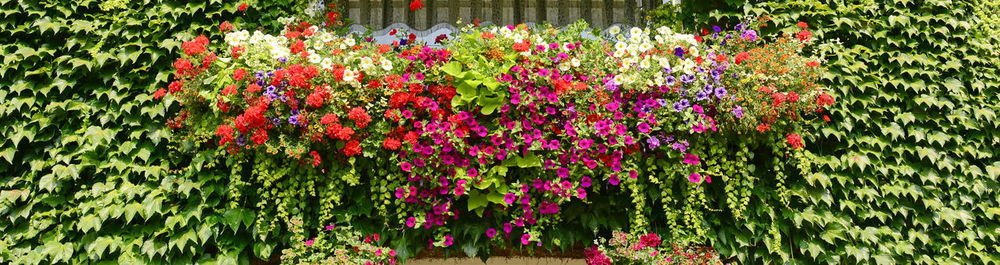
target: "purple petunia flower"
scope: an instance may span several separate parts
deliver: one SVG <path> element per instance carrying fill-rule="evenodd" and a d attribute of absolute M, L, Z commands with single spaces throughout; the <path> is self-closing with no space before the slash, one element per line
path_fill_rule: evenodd
<path fill-rule="evenodd" d="M 681 76 L 680 79 L 682 83 L 690 83 L 696 80 L 694 75 L 687 74 Z"/>
<path fill-rule="evenodd" d="M 744 113 L 743 114 L 743 109 L 741 106 L 737 105 L 732 109 L 732 113 L 738 118 L 742 118 Z"/>
<path fill-rule="evenodd" d="M 677 47 L 676 49 L 675 47 L 674 54 L 677 56 L 683 58 L 684 53 L 684 49 L 680 48 L 682 47 Z"/>
<path fill-rule="evenodd" d="M 660 146 L 660 140 L 656 137 L 652 137 L 647 139 L 647 143 L 650 149 L 654 149 Z"/>
<path fill-rule="evenodd" d="M 714 91 L 715 96 L 720 99 L 724 99 L 724 98 L 727 94 L 727 89 L 724 87 L 716 87 Z"/>
<path fill-rule="evenodd" d="M 746 30 L 742 32 L 741 36 L 744 40 L 751 41 L 751 42 L 757 40 L 758 36 L 757 37 L 757 32 L 754 30 Z"/>
<path fill-rule="evenodd" d="M 707 99 L 708 99 L 709 95 L 703 91 L 699 91 L 701 92 L 696 93 L 695 98 L 698 101 L 703 101 Z"/>

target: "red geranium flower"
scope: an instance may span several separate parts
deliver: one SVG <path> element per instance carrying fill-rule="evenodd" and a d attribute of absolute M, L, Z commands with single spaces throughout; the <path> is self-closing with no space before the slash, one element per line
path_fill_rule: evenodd
<path fill-rule="evenodd" d="M 179 58 L 174 64 L 173 62 L 173 66 L 176 70 L 176 75 L 181 76 L 185 75 L 187 72 L 193 69 L 193 65 L 190 60 L 188 60 L 184 58 Z"/>
<path fill-rule="evenodd" d="M 234 26 L 227 21 L 223 21 L 220 25 L 219 28 L 222 33 L 228 32 L 234 29 Z"/>
<path fill-rule="evenodd" d="M 735 57 L 735 62 L 736 64 L 740 64 L 744 61 L 750 58 L 749 54 L 746 52 L 739 52 Z"/>
<path fill-rule="evenodd" d="M 182 43 L 182 48 L 187 55 L 191 56 L 199 54 L 206 51 L 205 47 L 210 41 L 204 35 L 200 35 L 193 40 Z"/>
<path fill-rule="evenodd" d="M 262 89 L 259 85 L 255 84 L 251 84 L 247 87 L 246 92 L 250 93 L 254 93 L 258 92 Z"/>
<path fill-rule="evenodd" d="M 267 131 L 263 129 L 257 129 L 253 134 L 250 139 L 255 143 L 259 145 L 265 143 L 269 138 Z"/>
<path fill-rule="evenodd" d="M 245 51 L 245 47 L 241 46 L 235 46 L 231 48 L 230 53 L 233 58 L 234 59 L 238 59 L 243 52 Z"/>
<path fill-rule="evenodd" d="M 800 41 L 807 42 L 811 37 L 811 32 L 810 32 L 807 30 L 803 30 L 796 34 L 796 38 L 800 40 Z"/>
<path fill-rule="evenodd" d="M 168 89 L 171 94 L 182 91 L 183 86 L 183 82 L 179 80 L 171 82 L 168 86 Z"/>
<path fill-rule="evenodd" d="M 155 91 L 153 95 L 155 97 L 153 98 L 158 100 L 165 96 L 167 91 L 163 88 L 161 88 L 156 91 Z"/>
<path fill-rule="evenodd" d="M 396 150 L 401 146 L 401 142 L 397 139 L 395 138 L 389 137 L 384 140 L 383 145 L 384 148 L 392 150 Z"/>
<path fill-rule="evenodd" d="M 353 107 L 348 114 L 348 118 L 355 121 L 355 125 L 360 128 L 364 129 L 371 120 L 371 118 L 365 111 L 365 110 L 359 107 Z"/>
<path fill-rule="evenodd" d="M 235 84 L 231 84 L 227 86 L 221 91 L 222 96 L 223 95 L 226 96 L 235 94 L 239 91 L 237 91 L 237 87 Z"/>
<path fill-rule="evenodd" d="M 793 133 L 786 135 L 786 140 L 789 145 L 793 147 L 793 149 L 797 149 L 803 147 L 804 145 L 801 136 L 797 134 Z"/>
<path fill-rule="evenodd" d="M 246 70 L 242 68 L 239 68 L 234 71 L 234 78 L 236 81 L 240 81 L 244 78 L 247 73 L 247 71 Z"/>
<path fill-rule="evenodd" d="M 312 163 L 313 167 L 319 166 L 321 163 L 321 157 L 317 151 L 311 151 L 309 154 L 313 159 Z"/>
<path fill-rule="evenodd" d="M 797 23 L 797 27 L 804 29 L 808 28 L 808 24 L 805 22 L 800 21 L 800 22 Z"/>
<path fill-rule="evenodd" d="M 321 118 L 320 123 L 324 125 L 328 125 L 334 123 L 339 122 L 339 120 L 336 115 L 332 114 L 326 114 Z"/>
<path fill-rule="evenodd" d="M 820 106 L 827 106 L 832 105 L 835 101 L 833 97 L 826 93 L 822 93 L 817 97 L 816 104 Z"/>
<path fill-rule="evenodd" d="M 410 2 L 409 7 L 411 11 L 415 11 L 423 8 L 424 6 L 424 5 L 421 0 L 414 0 Z"/>
<path fill-rule="evenodd" d="M 792 91 L 793 92 L 788 92 L 786 95 L 786 99 L 790 102 L 796 102 L 799 100 L 799 96 L 796 92 Z"/>
<path fill-rule="evenodd" d="M 362 149 L 360 146 L 360 142 L 356 140 L 352 140 L 346 144 L 342 150 L 343 153 L 347 156 L 353 156 L 361 153 Z"/>
<path fill-rule="evenodd" d="M 238 11 L 241 11 L 242 12 L 247 10 L 248 6 L 248 4 L 244 3 L 243 3 L 238 7 Z"/>
<path fill-rule="evenodd" d="M 220 146 L 233 141 L 234 139 L 232 135 L 233 135 L 233 130 L 230 126 L 226 125 L 220 125 L 217 129 L 216 134 L 217 136 L 221 136 L 221 138 L 218 143 Z"/>

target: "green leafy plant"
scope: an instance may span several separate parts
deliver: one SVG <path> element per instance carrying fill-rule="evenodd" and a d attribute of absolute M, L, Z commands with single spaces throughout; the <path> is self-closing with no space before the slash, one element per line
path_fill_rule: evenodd
<path fill-rule="evenodd" d="M 217 37 L 220 22 L 275 28 L 280 25 L 273 19 L 293 13 L 298 1 L 250 1 L 241 12 L 241 2 L 231 1 L 0 1 L 0 88 L 0 184 L 0 264 L 64 264 L 107 263 L 130 264 L 200 263 L 235 264 L 252 260 L 254 245 L 267 244 L 253 240 L 247 225 L 253 222 L 256 214 L 243 208 L 245 204 L 227 201 L 231 183 L 227 171 L 219 169 L 212 153 L 187 153 L 170 150 L 172 134 L 164 124 L 167 115 L 178 103 L 154 101 L 152 92 L 167 85 L 173 56 L 183 40 L 202 34 Z M 267 259 L 266 251 L 259 251 L 257 256 Z"/>

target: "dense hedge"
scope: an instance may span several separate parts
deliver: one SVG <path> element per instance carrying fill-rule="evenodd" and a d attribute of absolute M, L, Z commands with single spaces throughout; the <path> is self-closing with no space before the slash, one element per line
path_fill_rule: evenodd
<path fill-rule="evenodd" d="M 207 170 L 190 177 L 180 177 L 167 171 L 173 160 L 183 159 L 184 154 L 173 154 L 166 148 L 170 134 L 164 125 L 165 107 L 152 100 L 151 92 L 165 85 L 171 70 L 172 52 L 178 50 L 182 39 L 189 39 L 198 34 L 215 34 L 220 21 L 273 28 L 277 17 L 295 13 L 304 1 L 290 0 L 268 1 L 247 1 L 246 11 L 238 11 L 240 1 L 17 1 L 0 0 L 0 48 L 3 58 L 0 70 L 0 202 L 0 264 L 94 263 L 103 262 L 130 264 L 214 262 L 233 264 L 237 258 L 247 262 L 253 242 L 245 234 L 254 213 L 227 209 L 220 194 L 228 189 L 224 174 Z"/>
<path fill-rule="evenodd" d="M 814 136 L 814 173 L 790 184 L 794 197 L 788 206 L 775 206 L 774 211 L 759 211 L 744 224 L 721 231 L 712 245 L 749 263 L 795 261 L 800 263 L 953 264 L 995 264 L 1000 261 L 997 246 L 1000 241 L 1000 194 L 996 189 L 1000 175 L 998 122 L 1000 77 L 997 67 L 997 1 L 812 1 L 776 1 L 750 4 L 745 12 L 754 15 L 768 14 L 777 26 L 793 21 L 805 21 L 817 26 L 816 36 L 831 41 L 814 51 L 825 55 L 831 73 L 824 81 L 841 99 L 831 110 L 834 122 Z M 715 17 L 723 20 L 742 19 L 744 12 L 722 13 Z M 780 225 L 780 233 L 768 233 L 763 229 L 773 223 Z M 779 26 L 775 31 L 790 30 Z"/>

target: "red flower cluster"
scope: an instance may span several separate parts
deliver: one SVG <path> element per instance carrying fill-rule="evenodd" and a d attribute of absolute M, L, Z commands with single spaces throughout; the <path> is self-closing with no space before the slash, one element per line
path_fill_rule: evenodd
<path fill-rule="evenodd" d="M 233 76 L 234 76 L 234 80 L 238 81 L 242 81 L 243 80 L 247 73 L 247 71 L 246 70 L 242 68 L 239 68 L 235 70 Z"/>
<path fill-rule="evenodd" d="M 811 36 L 811 32 L 807 30 L 803 30 L 797 33 L 796 34 L 796 38 L 803 42 L 806 42 L 810 40 Z"/>
<path fill-rule="evenodd" d="M 835 102 L 834 98 L 830 95 L 826 93 L 823 93 L 818 96 L 816 100 L 816 104 L 820 106 L 829 106 L 831 105 Z"/>
<path fill-rule="evenodd" d="M 411 11 L 415 11 L 423 8 L 424 6 L 423 2 L 420 0 L 414 0 L 409 3 L 409 8 Z"/>
<path fill-rule="evenodd" d="M 315 167 L 319 166 L 322 162 L 321 157 L 317 151 L 312 151 L 308 154 L 312 157 L 313 161 L 312 162 L 313 167 Z"/>
<path fill-rule="evenodd" d="M 233 130 L 230 126 L 226 125 L 221 125 L 217 128 L 216 135 L 221 137 L 218 143 L 220 145 L 224 145 L 233 141 L 234 140 L 233 135 Z"/>
<path fill-rule="evenodd" d="M 362 129 L 365 128 L 372 119 L 365 111 L 365 110 L 359 107 L 353 107 L 348 114 L 348 118 L 354 121 L 356 126 Z"/>
<path fill-rule="evenodd" d="M 259 128 L 264 129 L 269 125 L 264 115 L 267 110 L 268 106 L 266 102 L 261 101 L 256 104 L 252 105 L 246 109 L 244 113 L 237 116 L 234 121 L 236 129 L 242 133 L 246 133 L 253 129 Z"/>
<path fill-rule="evenodd" d="M 359 154 L 362 152 L 362 148 L 360 146 L 360 142 L 356 140 L 352 140 L 346 144 L 342 150 L 343 153 L 347 156 L 354 156 Z"/>
<path fill-rule="evenodd" d="M 330 96 L 329 90 L 324 86 L 316 87 L 310 95 L 306 99 L 306 104 L 311 107 L 316 108 L 320 108 L 323 104 Z"/>
<path fill-rule="evenodd" d="M 654 233 L 650 233 L 639 237 L 639 246 L 643 248 L 648 247 L 657 247 L 661 244 L 661 240 L 659 236 Z"/>
<path fill-rule="evenodd" d="M 735 63 L 738 64 L 742 64 L 743 62 L 744 61 L 750 58 L 749 54 L 746 52 L 739 52 L 735 57 Z"/>
<path fill-rule="evenodd" d="M 219 26 L 220 31 L 224 33 L 231 31 L 234 29 L 234 26 L 230 23 L 227 21 L 223 21 Z"/>
<path fill-rule="evenodd" d="M 585 260 L 588 265 L 611 265 L 612 263 L 610 259 L 601 251 L 596 246 L 592 246 L 592 247 L 584 250 Z"/>
<path fill-rule="evenodd" d="M 192 56 L 197 55 L 206 51 L 206 46 L 211 42 L 205 35 L 200 35 L 193 40 L 182 43 L 182 48 L 186 55 Z"/>
<path fill-rule="evenodd" d="M 786 135 L 786 141 L 793 149 L 797 149 L 803 147 L 804 145 L 801 136 L 797 134 L 793 133 Z"/>
<path fill-rule="evenodd" d="M 351 127 L 343 126 L 338 123 L 334 123 L 328 126 L 326 130 L 326 134 L 331 138 L 345 141 L 349 140 L 353 136 L 355 132 Z"/>

